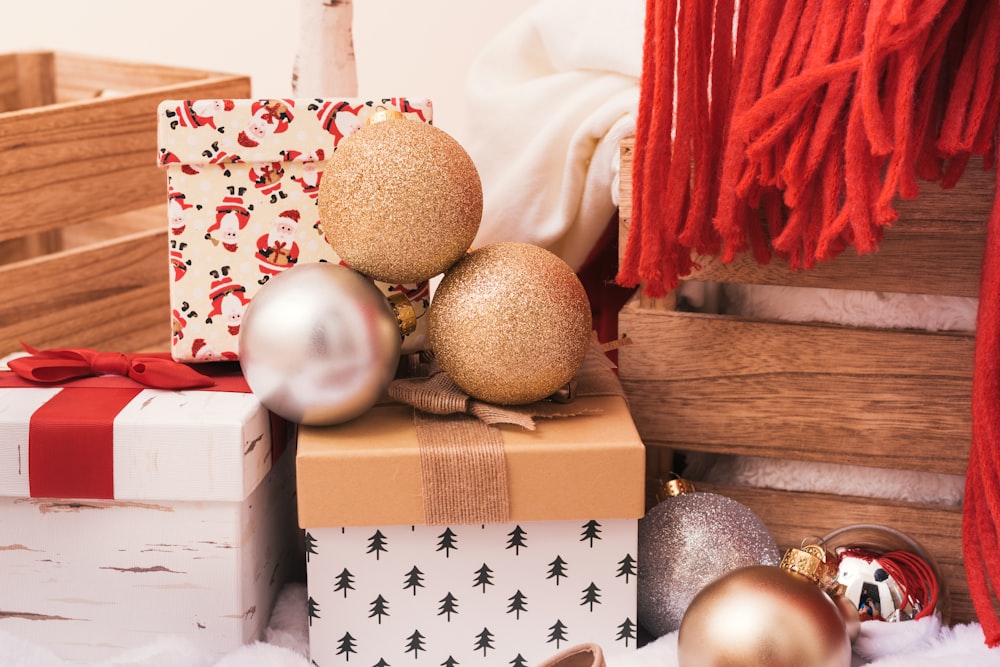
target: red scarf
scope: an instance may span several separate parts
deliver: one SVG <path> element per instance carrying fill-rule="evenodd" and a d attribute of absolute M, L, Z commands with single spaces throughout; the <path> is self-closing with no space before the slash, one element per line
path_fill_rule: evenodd
<path fill-rule="evenodd" d="M 972 156 L 982 156 L 987 168 L 994 168 L 1000 100 L 1000 2 L 993 0 L 751 0 L 706 1 L 648 0 L 634 162 L 632 223 L 616 281 L 626 287 L 641 285 L 650 296 L 662 296 L 696 267 L 692 255 L 719 256 L 724 262 L 749 251 L 761 264 L 779 256 L 793 269 L 807 269 L 853 246 L 860 254 L 877 251 L 884 227 L 896 220 L 895 199 L 917 197 L 919 180 L 954 186 Z M 989 221 L 981 287 L 973 391 L 973 436 L 964 507 L 963 548 L 972 597 L 989 646 L 1000 645 L 1000 621 L 992 605 L 1000 584 L 1000 196 Z"/>

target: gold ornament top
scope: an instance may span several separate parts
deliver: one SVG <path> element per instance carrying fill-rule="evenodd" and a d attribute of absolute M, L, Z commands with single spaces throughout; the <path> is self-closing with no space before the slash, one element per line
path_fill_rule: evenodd
<path fill-rule="evenodd" d="M 696 491 L 694 483 L 684 478 L 677 477 L 661 483 L 657 490 L 655 496 L 658 503 L 668 498 L 690 493 L 694 493 Z"/>
<path fill-rule="evenodd" d="M 398 110 L 386 107 L 379 107 L 374 112 L 366 121 L 366 125 L 371 125 L 389 120 L 405 119 L 406 118 L 404 114 Z"/>
<path fill-rule="evenodd" d="M 824 591 L 831 594 L 837 593 L 838 586 L 837 581 L 839 569 L 838 559 L 824 545 L 817 543 L 809 543 L 797 548 L 787 549 L 779 565 L 780 568 L 795 574 L 802 576 L 816 584 Z"/>
<path fill-rule="evenodd" d="M 403 293 L 395 292 L 388 296 L 388 302 L 396 318 L 402 336 L 406 336 L 416 330 L 417 324 L 417 316 L 414 307 L 408 298 Z"/>

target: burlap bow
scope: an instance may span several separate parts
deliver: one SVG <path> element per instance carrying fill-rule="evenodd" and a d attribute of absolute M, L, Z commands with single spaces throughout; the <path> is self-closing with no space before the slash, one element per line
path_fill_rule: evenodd
<path fill-rule="evenodd" d="M 522 406 L 501 406 L 480 401 L 468 396 L 432 361 L 413 372 L 416 377 L 396 379 L 387 390 L 391 399 L 414 407 L 414 421 L 420 452 L 425 522 L 432 525 L 494 523 L 508 522 L 510 516 L 508 482 L 501 425 L 511 425 L 535 431 L 535 420 L 600 413 L 600 411 L 574 403 L 576 397 L 623 395 L 620 384 L 610 370 L 614 365 L 606 356 L 601 346 L 595 345 L 572 381 L 568 392 L 560 392 L 560 400 L 546 400 Z"/>

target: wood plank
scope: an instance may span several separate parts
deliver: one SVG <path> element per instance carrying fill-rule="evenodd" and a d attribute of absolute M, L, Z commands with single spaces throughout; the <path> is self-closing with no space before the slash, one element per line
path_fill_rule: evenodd
<path fill-rule="evenodd" d="M 886 232 L 878 252 L 862 256 L 851 248 L 833 260 L 804 271 L 791 271 L 785 262 L 777 260 L 766 266 L 759 265 L 748 255 L 741 255 L 727 265 L 714 258 L 701 258 L 702 268 L 688 277 L 718 282 L 734 282 L 962 296 L 978 296 L 980 265 L 985 242 L 985 225 L 994 199 L 995 183 L 993 174 L 983 169 L 981 162 L 972 161 L 954 189 L 944 190 L 937 184 L 922 183 L 919 197 L 914 200 L 896 200 L 899 219 Z M 631 222 L 632 162 L 634 151 L 634 137 L 622 144 L 620 182 L 621 206 L 620 248 L 624 248 Z"/>
<path fill-rule="evenodd" d="M 169 341 L 170 317 L 166 229 L 164 224 L 162 229 L 136 233 L 85 247 L 0 267 L 0 284 L 11 286 L 0 304 L 0 354 L 20 349 L 20 340 L 39 347 L 115 345 L 109 349 L 132 351 L 138 346 L 163 345 Z"/>
<path fill-rule="evenodd" d="M 249 94 L 249 79 L 242 77 L 216 77 L 174 86 L 153 88 L 139 94 L 60 104 L 0 115 L 0 151 L 5 158 L 0 165 L 0 240 L 15 238 L 85 220 L 108 216 L 166 201 L 166 176 L 156 164 L 156 108 L 161 100 L 173 97 L 243 97 Z"/>
<path fill-rule="evenodd" d="M 55 92 L 59 102 L 89 99 L 103 94 L 134 93 L 156 88 L 181 86 L 187 83 L 201 80 L 233 77 L 241 79 L 245 77 L 172 66 L 92 56 L 66 52 L 55 52 L 56 79 Z M 248 97 L 248 92 L 238 97 Z"/>
<path fill-rule="evenodd" d="M 718 493 L 743 503 L 762 519 L 782 551 L 798 546 L 803 538 L 811 536 L 822 537 L 838 529 L 855 524 L 873 524 L 894 528 L 914 539 L 935 562 L 947 590 L 950 601 L 950 623 L 963 623 L 977 620 L 970 598 L 961 545 L 961 507 L 825 494 L 785 491 L 739 486 L 723 486 L 695 482 L 699 491 Z"/>
<path fill-rule="evenodd" d="M 643 310 L 633 300 L 620 312 L 619 327 L 634 343 L 619 350 L 619 375 L 641 436 L 647 444 L 680 449 L 872 465 L 888 468 L 914 469 L 964 475 L 971 439 L 971 379 L 974 336 L 961 334 L 890 331 L 761 321 L 725 316 Z"/>

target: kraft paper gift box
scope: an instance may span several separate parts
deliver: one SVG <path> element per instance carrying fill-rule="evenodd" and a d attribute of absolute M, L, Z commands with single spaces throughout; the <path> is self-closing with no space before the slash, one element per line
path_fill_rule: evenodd
<path fill-rule="evenodd" d="M 320 261 L 341 262 L 324 238 L 318 216 L 319 185 L 326 161 L 341 140 L 358 130 L 380 109 L 395 109 L 414 121 L 432 122 L 432 106 L 429 100 L 389 99 L 305 99 L 165 100 L 158 107 L 159 164 L 166 169 L 172 321 L 172 356 L 178 360 L 192 362 L 238 359 L 239 330 L 243 312 L 257 291 L 272 276 L 297 264 Z M 417 312 L 417 329 L 403 340 L 403 353 L 421 350 L 426 343 L 426 325 L 422 315 L 430 300 L 428 283 L 394 285 L 376 282 L 384 293 L 404 292 Z"/>
<path fill-rule="evenodd" d="M 427 521 L 428 510 L 440 517 L 449 500 L 468 501 L 473 507 L 444 511 L 459 516 L 475 515 L 483 488 L 493 485 L 493 479 L 463 478 L 465 441 L 444 454 L 437 448 L 435 420 L 468 419 L 430 416 L 398 403 L 382 403 L 355 421 L 333 427 L 300 427 L 297 463 L 300 525 L 305 528 L 311 656 L 314 665 L 534 665 L 570 645 L 596 641 L 610 657 L 636 648 L 636 572 L 637 520 L 644 512 L 644 451 L 615 377 L 606 368 L 596 371 L 611 376 L 612 393 L 578 398 L 563 409 L 577 415 L 539 420 L 534 431 L 501 425 L 500 478 L 506 477 L 507 515 L 496 523 L 483 520 Z"/>
<path fill-rule="evenodd" d="M 161 390 L 145 388 L 121 376 L 89 377 L 53 387 L 32 385 L 5 368 L 0 371 L 0 630 L 40 643 L 68 661 L 94 661 L 112 657 L 127 648 L 146 645 L 165 635 L 185 637 L 205 652 L 221 655 L 258 638 L 266 626 L 274 600 L 285 582 L 301 575 L 302 549 L 295 509 L 294 456 L 288 426 L 273 420 L 237 374 L 219 378 L 212 390 Z"/>

